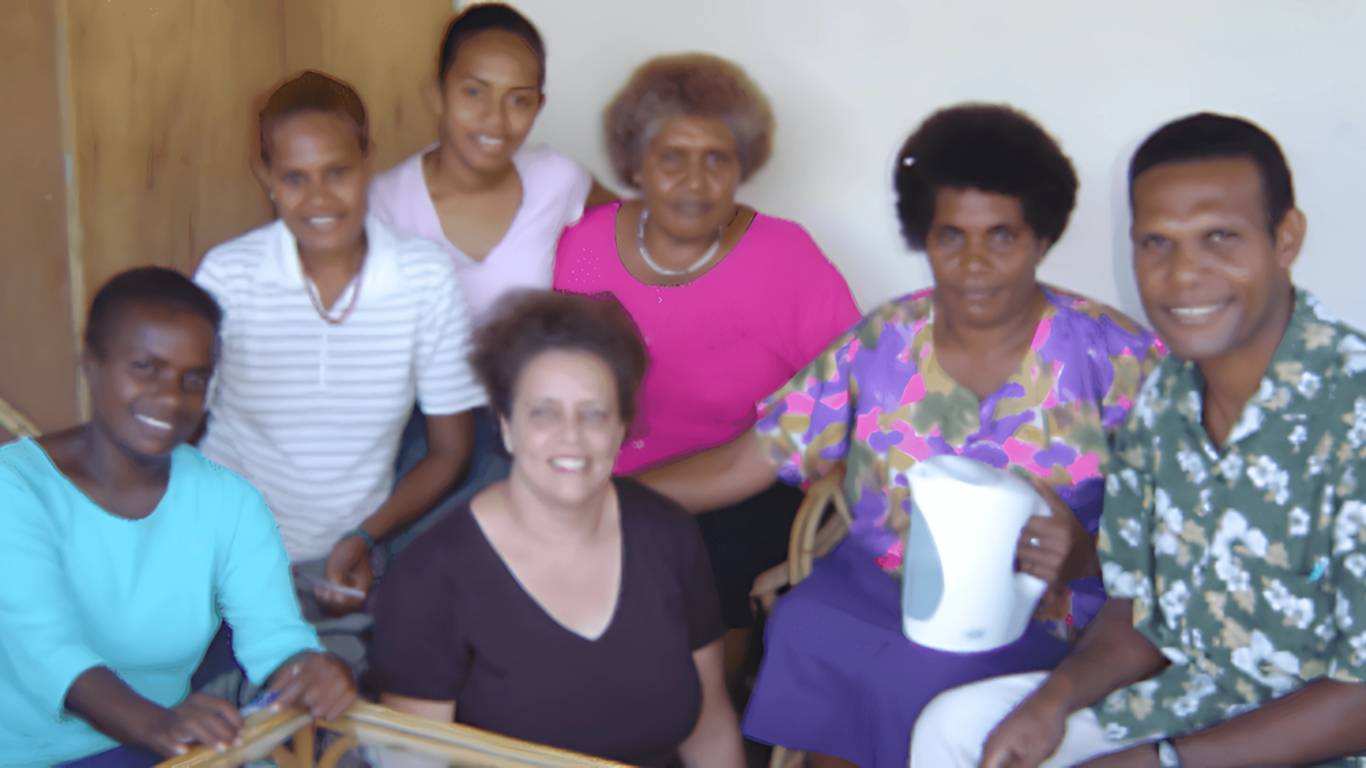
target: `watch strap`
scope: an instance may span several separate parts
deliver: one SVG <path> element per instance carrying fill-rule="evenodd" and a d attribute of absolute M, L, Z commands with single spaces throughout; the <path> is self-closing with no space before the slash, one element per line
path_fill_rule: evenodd
<path fill-rule="evenodd" d="M 1156 743 L 1157 752 L 1160 768 L 1181 768 L 1181 761 L 1180 756 L 1172 739 L 1168 738 L 1164 738 Z"/>

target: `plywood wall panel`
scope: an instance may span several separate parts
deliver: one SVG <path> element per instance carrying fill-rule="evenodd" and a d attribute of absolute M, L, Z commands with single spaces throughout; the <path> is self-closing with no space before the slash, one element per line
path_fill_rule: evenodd
<path fill-rule="evenodd" d="M 0 123 L 0 230 L 5 233 L 4 245 L 0 247 L 0 397 L 45 431 L 76 421 L 75 360 L 67 255 L 65 192 L 58 83 L 57 5 L 49 0 L 8 0 L 0 3 L 0 101 L 5 113 Z M 0 427 L 0 441 L 10 436 Z"/>
<path fill-rule="evenodd" d="M 408 0 L 398 3 L 357 0 L 287 0 L 283 3 L 285 38 L 285 67 L 290 72 L 312 67 L 350 82 L 362 97 L 371 120 L 376 171 L 385 169 L 435 139 L 435 120 L 430 107 L 428 92 L 434 79 L 436 48 L 452 14 L 451 0 Z"/>
<path fill-rule="evenodd" d="M 264 92 L 286 75 L 306 67 L 328 71 L 355 84 L 371 112 L 377 170 L 388 166 L 432 140 L 435 122 L 427 103 L 436 45 L 451 14 L 451 0 L 124 0 L 5 0 L 0 3 L 0 102 L 7 110 L 0 122 L 0 225 L 7 234 L 0 265 L 0 396 L 45 430 L 73 422 L 77 418 L 76 336 L 89 298 L 111 275 L 134 265 L 159 264 L 191 271 L 209 247 L 267 221 L 272 213 L 250 170 L 256 146 L 255 116 Z"/>
<path fill-rule="evenodd" d="M 256 97 L 277 79 L 283 67 L 279 0 L 235 0 L 231 2 L 185 0 L 69 0 L 69 14 L 75 151 L 87 294 L 94 292 L 106 278 L 129 266 L 154 263 L 191 271 L 207 248 L 269 219 L 269 207 L 250 170 Z"/>

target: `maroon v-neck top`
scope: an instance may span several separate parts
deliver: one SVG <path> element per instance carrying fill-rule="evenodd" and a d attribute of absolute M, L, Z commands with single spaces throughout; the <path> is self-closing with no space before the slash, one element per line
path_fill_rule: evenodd
<path fill-rule="evenodd" d="M 528 740 L 636 764 L 655 765 L 667 762 L 696 724 L 702 697 L 692 652 L 722 636 L 723 627 L 708 561 L 695 521 L 674 503 L 630 480 L 617 479 L 623 555 L 620 592 L 614 615 L 601 637 L 591 641 L 559 624 L 521 587 L 475 521 L 468 504 L 457 509 L 414 542 L 397 561 L 380 588 L 369 662 L 380 691 L 421 699 L 457 702 L 456 721 Z"/>

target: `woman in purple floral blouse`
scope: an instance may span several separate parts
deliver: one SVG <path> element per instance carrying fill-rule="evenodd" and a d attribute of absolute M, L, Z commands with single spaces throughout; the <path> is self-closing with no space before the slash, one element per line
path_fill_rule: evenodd
<path fill-rule="evenodd" d="M 938 692 L 981 678 L 1052 667 L 1066 651 L 1068 637 L 1091 618 L 1104 600 L 1095 548 L 1109 438 L 1125 417 L 1144 378 L 1163 352 L 1154 335 L 1107 306 L 1038 282 L 1036 268 L 1064 230 L 1075 201 L 1077 175 L 1055 141 L 1029 117 L 1004 106 L 968 105 L 943 110 L 927 119 L 905 143 L 894 170 L 898 217 L 909 245 L 927 253 L 935 285 L 878 307 L 760 405 L 757 428 L 732 443 L 646 474 L 646 481 L 694 509 L 714 508 L 770 482 L 774 476 L 801 485 L 844 466 L 843 486 L 854 520 L 848 539 L 814 565 L 813 574 L 780 600 L 767 628 L 765 660 L 743 724 L 749 738 L 808 751 L 816 765 L 905 766 L 910 732 L 920 711 Z M 917 646 L 902 635 L 899 597 L 903 539 L 911 507 L 906 474 L 919 459 L 942 454 L 958 454 L 1024 474 L 1051 502 L 1055 515 L 1030 519 L 1019 539 L 1017 566 L 1052 585 L 1039 617 L 1016 643 L 988 653 L 953 654 Z"/>

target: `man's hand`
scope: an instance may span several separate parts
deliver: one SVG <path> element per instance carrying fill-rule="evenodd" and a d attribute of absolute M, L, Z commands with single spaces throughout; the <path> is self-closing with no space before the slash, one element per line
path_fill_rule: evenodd
<path fill-rule="evenodd" d="M 1041 690 L 1034 693 L 1014 709 L 989 735 L 983 749 L 982 768 L 1035 768 L 1055 752 L 1063 739 L 1068 714 L 1063 707 L 1049 699 Z"/>

